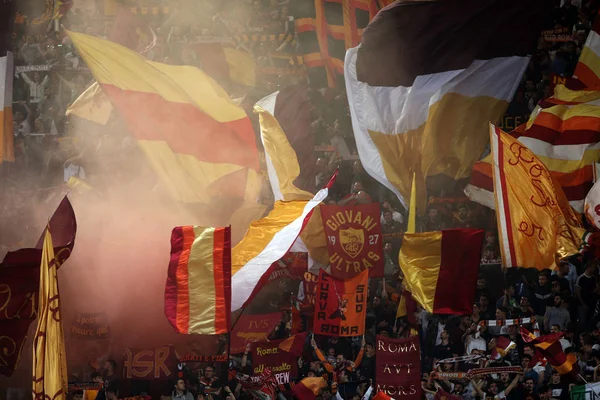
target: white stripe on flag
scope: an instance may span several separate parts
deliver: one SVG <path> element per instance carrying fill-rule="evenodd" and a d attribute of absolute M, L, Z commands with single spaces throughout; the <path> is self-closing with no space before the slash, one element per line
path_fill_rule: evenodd
<path fill-rule="evenodd" d="M 510 217 L 504 213 L 504 208 L 506 199 L 504 199 L 504 194 L 501 188 L 500 167 L 499 163 L 503 163 L 505 161 L 499 159 L 499 148 L 502 144 L 499 136 L 494 125 L 490 124 L 491 144 L 493 159 L 492 165 L 494 172 L 494 182 L 496 206 L 499 227 L 501 232 L 502 248 L 502 255 L 503 267 L 508 268 L 513 267 L 512 263 L 511 250 L 509 245 L 507 223 L 506 219 Z"/>
<path fill-rule="evenodd" d="M 261 252 L 247 263 L 236 273 L 232 276 L 232 311 L 235 311 L 243 307 L 261 278 L 267 271 L 272 264 L 283 257 L 290 249 L 300 234 L 305 223 L 307 223 L 311 213 L 314 208 L 327 198 L 328 194 L 328 188 L 333 184 L 334 178 L 332 178 L 327 186 L 319 191 L 305 206 L 301 215 L 274 235 L 272 239 Z"/>

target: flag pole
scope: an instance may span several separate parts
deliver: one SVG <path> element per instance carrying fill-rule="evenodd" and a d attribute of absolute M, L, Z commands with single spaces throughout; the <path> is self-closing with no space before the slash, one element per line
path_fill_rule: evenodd
<path fill-rule="evenodd" d="M 584 383 L 587 384 L 588 384 L 587 380 L 580 374 L 582 373 L 578 373 L 579 378 L 581 378 Z"/>

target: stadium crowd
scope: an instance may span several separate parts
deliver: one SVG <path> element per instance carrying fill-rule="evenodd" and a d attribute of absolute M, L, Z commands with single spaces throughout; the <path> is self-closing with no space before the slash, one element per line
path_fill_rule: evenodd
<path fill-rule="evenodd" d="M 462 399 L 568 399 L 571 384 L 600 381 L 600 291 L 597 260 L 578 256 L 562 261 L 557 271 L 502 270 L 493 211 L 453 193 L 431 189 L 428 212 L 419 225 L 423 232 L 465 226 L 487 230 L 472 316 L 431 315 L 418 308 L 416 318 L 422 349 L 422 387 L 425 398 L 433 400 L 438 386 Z M 0 185 L 0 218 L 19 222 L 20 230 L 0 233 L 1 250 L 14 249 L 27 239 L 28 214 L 21 208 L 20 196 L 40 196 L 75 175 L 84 180 L 104 170 L 74 161 L 84 147 L 101 150 L 101 128 L 84 127 L 95 132 L 91 139 L 80 134 L 82 122 L 65 116 L 68 107 L 92 82 L 91 75 L 62 30 L 31 34 L 26 19 L 18 15 L 13 46 L 17 76 L 14 83 L 14 124 L 16 163 L 2 165 Z M 328 375 L 329 385 L 320 398 L 360 399 L 375 382 L 375 336 L 403 337 L 412 335 L 408 317 L 395 318 L 403 279 L 397 262 L 407 215 L 393 194 L 365 173 L 357 155 L 344 91 L 313 90 L 314 118 L 311 127 L 316 137 L 314 187 L 320 187 L 337 167 L 341 173 L 328 201 L 343 205 L 381 203 L 387 285 L 371 285 L 365 337 L 347 338 L 308 336 L 302 358 L 298 358 L 299 378 Z M 236 46 L 252 52 L 259 67 L 265 67 L 256 89 L 228 88 L 234 97 L 244 97 L 243 104 L 249 105 L 291 82 L 304 81 L 288 0 L 239 1 L 228 7 L 219 7 L 217 2 L 203 1 L 206 12 L 192 24 L 178 25 L 177 13 L 145 16 L 155 35 L 139 47 L 150 60 L 203 67 L 194 52 L 195 44 L 252 33 L 280 35 L 285 39 L 269 42 L 239 41 Z M 573 2 L 565 0 L 556 8 L 506 116 L 526 118 L 540 100 L 551 95 L 555 77 L 570 77 L 598 10 L 594 1 Z M 229 370 L 238 371 L 224 380 L 223 365 L 186 365 L 184 375 L 161 394 L 174 400 L 243 399 L 252 396 L 241 385 L 240 376 L 252 374 L 252 359 L 247 352 L 230 357 Z M 536 320 L 525 328 L 542 333 L 565 332 L 560 342 L 564 352 L 577 355 L 581 380 L 557 373 L 532 345 L 524 343 L 517 325 L 487 326 L 481 321 L 532 318 Z M 100 369 L 81 379 L 108 383 L 98 392 L 70 392 L 71 398 L 113 400 L 119 397 L 119 368 L 116 362 L 108 359 Z M 72 30 L 108 37 L 113 21 L 100 15 L 100 11 L 69 10 L 60 22 Z M 522 366 L 522 374 L 499 373 L 476 379 L 439 377 L 438 372 L 466 372 L 473 367 Z M 281 339 L 289 337 L 291 316 L 287 313 L 269 339 Z M 498 337 L 506 337 L 516 345 L 502 355 L 496 351 Z M 311 317 L 310 312 L 302 314 L 306 328 Z M 290 398 L 282 387 L 278 398 Z M 564 31 L 567 39 L 555 39 Z"/>

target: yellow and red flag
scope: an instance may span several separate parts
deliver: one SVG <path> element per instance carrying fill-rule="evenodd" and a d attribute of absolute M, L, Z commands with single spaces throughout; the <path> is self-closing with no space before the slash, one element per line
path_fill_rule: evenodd
<path fill-rule="evenodd" d="M 294 335 L 284 340 L 280 343 L 278 347 L 282 350 L 286 352 L 291 353 L 298 357 L 302 356 L 303 349 L 307 338 L 308 332 L 303 332 Z"/>
<path fill-rule="evenodd" d="M 221 228 L 190 226 L 173 228 L 171 240 L 171 257 L 165 291 L 165 313 L 167 318 L 176 332 L 184 334 L 223 334 L 229 332 L 230 326 L 231 304 L 231 244 L 229 227 Z"/>
<path fill-rule="evenodd" d="M 33 344 L 33 384 L 32 391 L 34 399 L 66 399 L 67 393 L 67 366 L 60 300 L 57 275 L 59 263 L 56 259 L 50 229 L 46 229 L 43 245 L 40 269 L 39 303 L 38 308 L 38 324 Z"/>
<path fill-rule="evenodd" d="M 573 77 L 581 83 L 584 87 L 591 88 L 600 89 L 600 18 L 597 17 L 589 33 L 585 44 L 582 50 L 574 72 Z"/>
<path fill-rule="evenodd" d="M 541 351 L 542 354 L 548 361 L 552 365 L 554 369 L 562 375 L 567 374 L 572 374 L 577 375 L 579 372 L 579 367 L 577 358 L 573 353 L 565 354 L 559 341 L 564 334 L 563 332 L 537 337 L 532 333 L 523 327 L 521 327 L 521 335 L 525 343 L 532 344 Z"/>
<path fill-rule="evenodd" d="M 400 266 L 404 275 L 404 284 L 415 300 L 429 313 L 454 314 L 464 315 L 472 313 L 480 259 L 480 252 L 484 236 L 483 230 L 471 229 L 449 229 L 440 231 L 420 233 L 405 234 L 399 257 Z M 456 287 L 460 287 L 461 291 L 456 291 Z"/>
<path fill-rule="evenodd" d="M 149 61 L 139 54 L 123 46 L 100 38 L 73 32 L 68 32 L 70 38 L 102 89 L 124 121 L 130 134 L 137 139 L 150 164 L 174 199 L 184 203 L 208 203 L 213 197 L 225 197 L 255 200 L 260 190 L 260 179 L 257 172 L 259 165 L 254 133 L 250 120 L 242 108 L 235 104 L 224 90 L 213 79 L 197 68 L 188 66 L 173 66 Z"/>
<path fill-rule="evenodd" d="M 600 138 L 600 90 L 571 90 L 562 85 L 557 85 L 553 96 L 540 102 L 526 123 L 520 125 L 509 134 L 526 147 L 544 164 L 561 187 L 572 207 L 580 213 L 584 211 L 584 199 L 594 183 L 594 162 L 600 159 L 600 150 L 598 145 Z M 465 190 L 470 199 L 493 209 L 495 208 L 494 196 L 492 154 L 473 165 L 470 181 Z"/>
<path fill-rule="evenodd" d="M 493 161 L 494 192 L 496 205 L 496 212 L 503 263 L 504 267 L 518 267 L 543 269 L 555 267 L 555 255 L 563 258 L 578 252 L 584 231 L 579 218 L 570 205 L 563 191 L 542 161 L 529 149 L 518 140 L 494 126 L 490 124 L 491 145 Z"/>
<path fill-rule="evenodd" d="M 302 379 L 298 384 L 296 384 L 293 389 L 293 393 L 296 398 L 304 400 L 315 400 L 320 393 L 321 390 L 327 386 L 327 382 L 321 377 L 310 377 Z"/>

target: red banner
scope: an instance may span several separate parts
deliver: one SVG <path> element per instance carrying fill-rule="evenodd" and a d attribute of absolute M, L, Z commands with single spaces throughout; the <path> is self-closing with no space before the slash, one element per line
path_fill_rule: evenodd
<path fill-rule="evenodd" d="M 138 350 L 126 349 L 123 355 L 124 359 L 123 364 L 123 377 L 127 379 L 154 380 L 162 380 L 169 379 L 178 373 L 177 365 L 179 361 L 176 356 L 173 346 L 164 346 L 149 350 Z"/>
<path fill-rule="evenodd" d="M 235 354 L 244 352 L 247 344 L 262 341 L 266 341 L 268 336 L 282 319 L 282 312 L 275 312 L 275 313 L 251 315 L 247 315 L 243 314 L 236 323 L 232 332 L 231 333 L 231 342 L 230 353 Z"/>
<path fill-rule="evenodd" d="M 367 303 L 368 271 L 364 271 L 350 279 L 343 280 L 335 279 L 321 269 L 317 286 L 317 293 L 315 309 L 313 330 L 315 334 L 331 336 L 359 336 L 364 334 Z"/>
<path fill-rule="evenodd" d="M 306 306 L 315 306 L 315 298 L 318 279 L 318 275 L 309 272 L 305 272 L 303 276 L 303 287 L 304 297 L 302 303 Z"/>
<path fill-rule="evenodd" d="M 342 279 L 350 278 L 369 268 L 371 277 L 384 277 L 384 263 L 379 203 L 361 205 L 351 206 L 323 205 L 320 206 L 324 229 L 328 244 L 329 258 L 332 274 L 335 278 Z"/>
<path fill-rule="evenodd" d="M 400 398 L 410 400 L 421 400 L 421 389 L 420 350 L 419 337 L 415 336 L 405 339 L 393 339 L 382 336 L 377 336 L 376 355 L 376 392 L 383 392 L 394 398 Z"/>
<path fill-rule="evenodd" d="M 276 380 L 278 385 L 282 385 L 292 382 L 298 375 L 297 357 L 292 354 L 282 350 L 278 346 L 284 340 L 276 340 L 276 341 L 256 343 L 252 346 L 252 358 L 253 372 L 255 376 L 263 373 L 267 369 L 271 370 Z"/>

